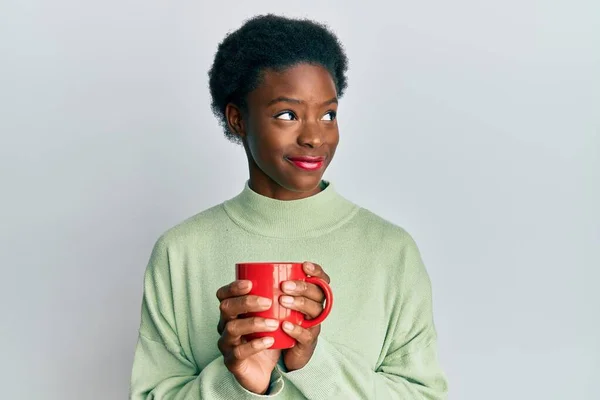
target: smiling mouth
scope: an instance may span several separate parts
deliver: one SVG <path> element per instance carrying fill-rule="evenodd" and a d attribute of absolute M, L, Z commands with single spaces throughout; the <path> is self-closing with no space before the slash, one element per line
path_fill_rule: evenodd
<path fill-rule="evenodd" d="M 320 170 L 323 166 L 326 160 L 322 157 L 310 158 L 301 157 L 303 158 L 287 158 L 293 165 L 300 169 L 309 171 L 313 171 Z"/>

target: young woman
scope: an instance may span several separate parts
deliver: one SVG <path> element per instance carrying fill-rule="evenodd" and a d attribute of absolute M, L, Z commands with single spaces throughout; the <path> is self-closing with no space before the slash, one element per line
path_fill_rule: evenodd
<path fill-rule="evenodd" d="M 141 322 L 131 381 L 131 399 L 253 399 L 263 397 L 282 399 L 443 399 L 448 385 L 437 360 L 436 333 L 433 323 L 430 281 L 415 243 L 406 231 L 343 198 L 322 175 L 334 157 L 339 138 L 337 119 L 338 102 L 346 87 L 347 59 L 339 42 L 327 28 L 314 22 L 270 15 L 253 18 L 221 42 L 209 75 L 213 111 L 221 122 L 227 138 L 245 147 L 250 177 L 239 195 L 200 213 L 167 231 L 156 243 L 146 270 Z M 286 324 L 282 328 L 298 342 L 291 350 L 272 350 L 269 338 L 247 342 L 241 338 L 250 333 L 274 330 L 278 323 L 260 318 L 241 318 L 244 313 L 269 309 L 272 300 L 250 295 L 250 281 L 235 281 L 234 263 L 245 261 L 291 261 L 301 259 L 306 273 L 330 281 L 336 303 L 323 325 L 308 329 Z M 284 282 L 281 304 L 313 318 L 322 311 L 324 295 L 317 286 L 300 281 Z"/>

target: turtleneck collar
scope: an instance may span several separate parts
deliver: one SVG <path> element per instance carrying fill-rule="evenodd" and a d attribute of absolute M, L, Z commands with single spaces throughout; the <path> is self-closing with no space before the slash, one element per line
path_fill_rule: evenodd
<path fill-rule="evenodd" d="M 229 217 L 240 227 L 252 233 L 268 237 L 295 239 L 305 237 L 316 237 L 331 231 L 345 223 L 358 211 L 359 207 L 339 195 L 331 183 L 326 181 L 321 181 L 324 188 L 318 193 L 303 199 L 286 201 L 274 199 L 256 193 L 249 186 L 249 181 L 246 181 L 243 191 L 235 197 L 223 203 L 224 208 Z"/>

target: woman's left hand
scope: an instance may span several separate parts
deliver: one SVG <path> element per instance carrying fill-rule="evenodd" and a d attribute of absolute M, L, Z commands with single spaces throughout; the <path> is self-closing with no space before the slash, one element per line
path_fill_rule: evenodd
<path fill-rule="evenodd" d="M 296 310 L 306 315 L 307 319 L 315 319 L 323 310 L 323 303 L 325 300 L 325 296 L 322 290 L 316 285 L 302 281 L 287 281 L 282 283 L 282 291 L 289 296 L 280 296 L 280 304 L 285 307 L 291 309 Z M 283 360 L 288 371 L 293 371 L 304 367 L 310 359 L 315 349 L 320 331 L 320 324 L 306 329 L 288 322 L 283 322 L 283 329 L 287 334 L 297 340 L 297 344 L 293 347 L 283 351 Z M 303 262 L 303 271 L 308 275 L 320 278 L 324 280 L 329 284 L 330 278 L 317 263 Z"/>

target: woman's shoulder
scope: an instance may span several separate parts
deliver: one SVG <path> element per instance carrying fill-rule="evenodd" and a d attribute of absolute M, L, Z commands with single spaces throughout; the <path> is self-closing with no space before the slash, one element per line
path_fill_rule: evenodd
<path fill-rule="evenodd" d="M 403 235 L 404 234 L 408 234 L 405 228 L 401 225 L 396 222 L 394 222 L 390 219 L 374 212 L 369 209 L 362 207 L 361 206 L 356 216 L 357 220 L 356 222 L 366 227 L 373 229 L 377 229 L 381 230 L 386 231 L 386 233 Z"/>
<path fill-rule="evenodd" d="M 368 209 L 361 207 L 354 218 L 353 223 L 361 230 L 363 235 L 373 237 L 377 240 L 385 243 L 406 244 L 413 246 L 416 244 L 412 236 L 403 225 L 394 222 Z"/>
<path fill-rule="evenodd" d="M 227 217 L 223 209 L 223 203 L 208 208 L 189 217 L 169 228 L 157 240 L 167 247 L 172 247 L 173 245 L 185 243 L 198 243 L 212 234 L 219 231 Z"/>

